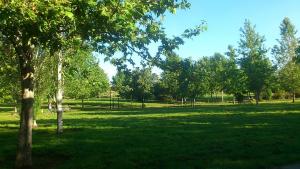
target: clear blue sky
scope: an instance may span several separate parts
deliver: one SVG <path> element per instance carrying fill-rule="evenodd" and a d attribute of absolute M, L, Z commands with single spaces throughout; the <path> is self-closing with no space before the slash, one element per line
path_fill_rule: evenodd
<path fill-rule="evenodd" d="M 189 0 L 192 6 L 189 10 L 178 10 L 175 15 L 167 15 L 164 20 L 164 27 L 166 28 L 166 32 L 171 36 L 181 34 L 186 28 L 190 28 L 198 24 L 204 19 L 207 23 L 209 29 L 198 37 L 189 40 L 178 50 L 178 54 L 182 57 L 191 57 L 195 60 L 203 56 L 210 56 L 217 52 L 223 53 L 226 52 L 227 46 L 230 44 L 236 47 L 240 36 L 240 32 L 239 30 L 243 25 L 245 19 L 249 19 L 252 23 L 256 25 L 257 31 L 266 38 L 266 47 L 270 48 L 276 44 L 276 39 L 279 38 L 279 26 L 284 17 L 289 17 L 298 30 L 300 27 L 300 0 Z M 116 72 L 111 64 L 102 62 L 101 65 L 109 76 L 111 78 Z"/>

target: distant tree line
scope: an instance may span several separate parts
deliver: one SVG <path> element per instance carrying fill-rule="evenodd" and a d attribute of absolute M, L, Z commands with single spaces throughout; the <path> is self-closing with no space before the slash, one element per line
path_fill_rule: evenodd
<path fill-rule="evenodd" d="M 246 96 L 254 98 L 257 104 L 262 99 L 270 99 L 273 97 L 281 98 L 286 96 L 285 92 L 295 101 L 296 92 L 300 90 L 300 72 L 299 61 L 300 45 L 299 40 L 296 36 L 297 31 L 295 27 L 291 22 L 289 18 L 285 18 L 280 25 L 280 38 L 276 40 L 279 43 L 271 49 L 266 48 L 265 43 L 265 37 L 261 35 L 255 30 L 255 26 L 251 24 L 249 20 L 245 21 L 244 25 L 241 29 L 241 34 L 237 49 L 229 44 L 228 50 L 225 54 L 217 53 L 209 57 L 205 56 L 197 60 L 190 58 L 182 58 L 175 54 L 167 55 L 165 60 L 161 61 L 158 65 L 163 71 L 159 76 L 151 72 L 151 66 L 146 66 L 132 70 L 124 69 L 118 71 L 117 75 L 113 77 L 113 85 L 119 93 L 121 97 L 129 99 L 137 99 L 141 101 L 145 99 L 170 100 L 185 102 L 187 98 L 193 102 L 198 98 L 209 95 L 212 99 L 217 94 L 221 93 L 221 100 L 224 101 L 223 93 L 234 96 L 233 102 L 237 101 L 241 103 Z M 269 50 L 273 59 L 272 61 L 268 55 Z"/>

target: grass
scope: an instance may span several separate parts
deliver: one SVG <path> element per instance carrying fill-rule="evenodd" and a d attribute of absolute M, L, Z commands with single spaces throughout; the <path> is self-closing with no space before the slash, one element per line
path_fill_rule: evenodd
<path fill-rule="evenodd" d="M 104 168 L 123 169 L 242 169 L 264 169 L 282 165 L 300 162 L 300 104 L 270 103 L 265 103 L 258 106 L 252 105 L 201 105 L 193 109 L 186 107 L 159 107 L 158 103 L 153 103 L 153 107 L 149 106 L 145 109 L 123 109 L 119 110 L 89 109 L 82 111 L 75 109 L 64 114 L 64 134 L 59 136 L 55 135 L 55 114 L 49 113 L 40 114 L 38 122 L 39 127 L 33 131 L 33 160 L 35 169 L 100 169 Z M 0 113 L 0 169 L 7 169 L 13 168 L 16 149 L 18 122 L 18 116 L 12 114 L 5 107 Z"/>

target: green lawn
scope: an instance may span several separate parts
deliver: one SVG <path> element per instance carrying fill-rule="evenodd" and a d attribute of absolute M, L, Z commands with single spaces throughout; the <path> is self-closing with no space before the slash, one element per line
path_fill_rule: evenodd
<path fill-rule="evenodd" d="M 104 168 L 123 169 L 261 169 L 271 168 L 275 166 L 300 162 L 300 104 L 286 104 L 282 103 L 270 104 L 265 103 L 258 106 L 252 105 L 202 105 L 195 108 L 156 108 L 115 110 L 111 111 L 102 109 L 85 111 L 74 110 L 64 113 L 64 123 L 65 127 L 64 134 L 56 137 L 55 130 L 56 114 L 46 113 L 40 114 L 38 122 L 39 126 L 33 133 L 33 157 L 35 169 L 100 169 Z M 11 114 L 5 107 L 0 113 L 0 169 L 13 169 L 16 149 L 18 122 L 18 116 Z"/>

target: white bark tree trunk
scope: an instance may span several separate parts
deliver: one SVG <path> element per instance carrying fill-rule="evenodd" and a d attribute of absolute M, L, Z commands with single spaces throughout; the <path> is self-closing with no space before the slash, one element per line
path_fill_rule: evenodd
<path fill-rule="evenodd" d="M 35 120 L 33 120 L 32 128 L 33 126 L 33 128 L 37 128 L 38 126 L 37 121 Z"/>
<path fill-rule="evenodd" d="M 57 116 L 57 134 L 63 133 L 63 109 L 62 105 L 63 95 L 63 79 L 62 75 L 63 67 L 63 56 L 61 50 L 58 54 L 57 77 L 57 89 L 56 98 Z"/>

